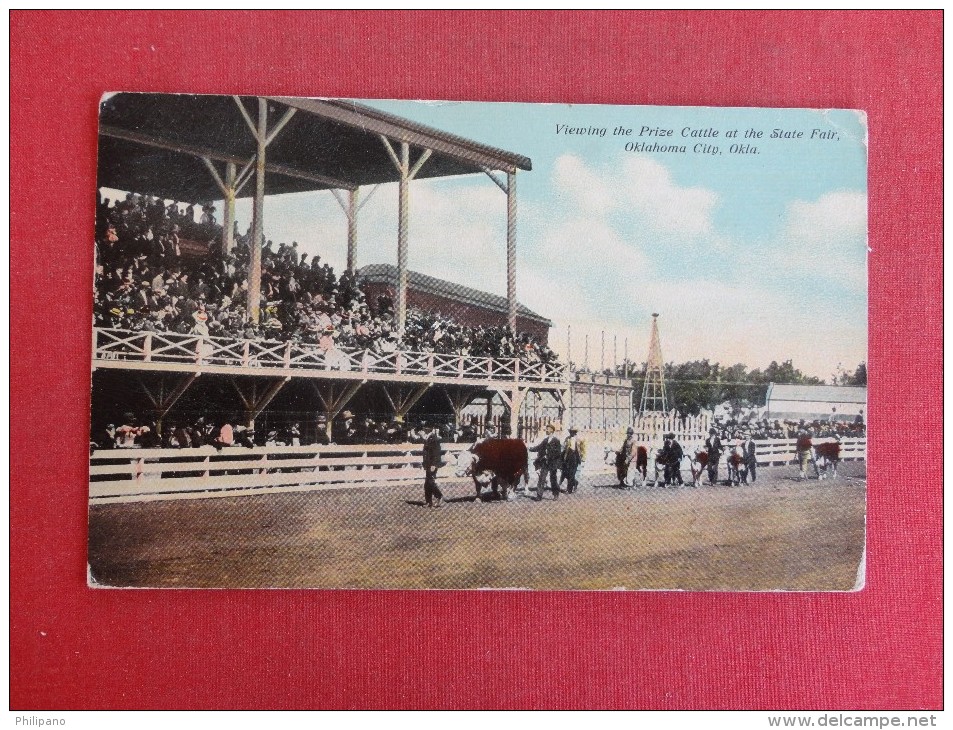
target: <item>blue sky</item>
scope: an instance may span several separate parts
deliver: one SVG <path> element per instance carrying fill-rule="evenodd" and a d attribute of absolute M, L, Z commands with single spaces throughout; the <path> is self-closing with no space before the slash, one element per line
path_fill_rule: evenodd
<path fill-rule="evenodd" d="M 866 220 L 866 123 L 863 115 L 852 111 L 369 101 L 371 106 L 459 135 L 531 157 L 534 170 L 518 174 L 518 295 L 524 304 L 555 321 L 550 343 L 565 356 L 570 326 L 573 361 L 582 359 L 584 334 L 590 335 L 590 366 L 600 365 L 600 333 L 605 330 L 611 362 L 613 337 L 620 360 L 627 340 L 631 359 L 642 360 L 647 350 L 651 312 L 659 311 L 663 350 L 666 360 L 708 359 L 763 368 L 771 359 L 791 359 L 804 371 L 827 379 L 839 364 L 851 370 L 867 356 Z M 414 270 L 501 294 L 505 293 L 506 197 L 485 175 L 417 181 L 411 184 L 410 265 Z M 346 220 L 330 192 L 270 197 L 265 208 L 265 234 L 277 242 L 297 240 L 302 248 L 343 269 L 346 246 Z M 383 185 L 360 212 L 358 265 L 396 261 L 396 185 Z M 686 154 L 625 151 L 628 141 L 687 145 Z M 558 125 L 607 128 L 605 137 L 557 134 Z M 685 128 L 719 130 L 719 138 L 681 137 Z M 760 154 L 730 154 L 727 148 L 733 143 L 757 145 Z M 673 129 L 672 138 L 639 136 L 642 127 Z M 250 201 L 240 201 L 236 212 L 243 230 L 250 218 Z M 770 139 L 773 129 L 804 133 L 801 139 Z M 693 153 L 694 144 L 718 145 L 721 154 Z M 631 137 L 612 136 L 615 126 L 634 129 Z M 748 128 L 764 131 L 761 140 L 742 137 Z M 813 129 L 837 138 L 810 139 Z M 725 131 L 739 129 L 738 139 L 725 139 Z"/>

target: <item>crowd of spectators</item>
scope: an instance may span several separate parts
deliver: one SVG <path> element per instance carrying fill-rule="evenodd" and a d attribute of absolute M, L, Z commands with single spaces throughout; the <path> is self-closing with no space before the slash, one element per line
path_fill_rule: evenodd
<path fill-rule="evenodd" d="M 380 355 L 400 350 L 495 357 L 518 357 L 527 362 L 556 362 L 555 353 L 526 334 L 515 334 L 506 326 L 465 326 L 433 311 L 408 310 L 403 339 L 399 341 L 392 300 L 386 296 L 369 303 L 354 277 L 348 271 L 340 276 L 317 255 L 299 252 L 297 242 L 275 244 L 262 236 L 261 314 L 259 325 L 246 321 L 251 229 L 242 234 L 235 223 L 233 250 L 222 251 L 222 229 L 215 219 L 215 207 L 206 203 L 197 222 L 195 206 L 130 193 L 122 200 L 101 199 L 97 211 L 96 237 L 97 261 L 94 297 L 94 326 L 130 330 L 312 343 L 324 350 L 363 350 Z"/>
<path fill-rule="evenodd" d="M 211 446 L 221 449 L 227 447 L 288 446 L 421 443 L 425 440 L 424 427 L 429 423 L 435 426 L 442 441 L 446 443 L 473 443 L 482 429 L 472 420 L 456 426 L 447 416 L 418 417 L 400 421 L 392 417 L 357 417 L 349 411 L 344 411 L 332 424 L 329 432 L 325 416 L 318 416 L 312 427 L 306 427 L 299 421 L 288 421 L 279 425 L 267 425 L 257 430 L 248 429 L 238 417 L 208 418 L 204 417 L 169 419 L 160 429 L 156 421 L 138 417 L 132 412 L 124 413 L 121 419 L 93 432 L 90 442 L 91 449 L 158 448 L 192 448 Z"/>
<path fill-rule="evenodd" d="M 428 422 L 435 426 L 442 441 L 446 443 L 473 443 L 484 431 L 478 419 L 468 418 L 458 425 L 446 414 L 407 417 L 403 422 L 388 416 L 358 416 L 345 409 L 328 428 L 325 416 L 319 414 L 313 423 L 304 424 L 299 420 L 284 419 L 281 423 L 266 423 L 255 432 L 247 428 L 239 416 L 197 417 L 172 417 L 160 430 L 155 422 L 128 412 L 116 423 L 110 423 L 92 434 L 91 448 L 186 448 L 212 445 L 220 448 L 228 446 L 276 446 L 423 443 L 423 426 Z M 838 438 L 866 437 L 864 421 L 774 420 L 763 419 L 758 421 L 716 421 L 712 426 L 725 444 L 749 436 L 756 440 L 797 438 L 804 433 L 817 438 L 840 437 Z"/>
<path fill-rule="evenodd" d="M 750 435 L 754 440 L 777 439 L 796 439 L 803 431 L 819 438 L 837 437 L 842 438 L 858 437 L 862 438 L 866 436 L 866 427 L 862 418 L 853 421 L 847 420 L 809 420 L 805 419 L 793 420 L 773 420 L 765 419 L 740 422 L 732 419 L 716 421 L 713 425 L 723 440 Z"/>

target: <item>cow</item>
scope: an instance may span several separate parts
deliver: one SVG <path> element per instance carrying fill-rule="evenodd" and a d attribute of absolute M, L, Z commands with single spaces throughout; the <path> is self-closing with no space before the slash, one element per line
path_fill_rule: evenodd
<path fill-rule="evenodd" d="M 728 483 L 737 486 L 741 484 L 747 484 L 748 470 L 743 451 L 740 446 L 729 447 L 726 453 L 726 462 L 728 474 Z"/>
<path fill-rule="evenodd" d="M 695 451 L 691 459 L 689 467 L 692 477 L 692 486 L 697 487 L 702 474 L 706 471 L 708 462 L 708 452 L 704 449 L 700 449 Z"/>
<path fill-rule="evenodd" d="M 830 440 L 815 441 L 813 445 L 813 453 L 815 465 L 818 475 L 818 479 L 823 479 L 827 477 L 833 479 L 837 479 L 837 466 L 840 460 L 841 444 L 837 439 Z"/>
<path fill-rule="evenodd" d="M 502 500 L 508 500 L 510 487 L 516 489 L 521 476 L 526 484 L 529 480 L 529 468 L 528 450 L 525 443 L 518 439 L 490 439 L 476 444 L 469 450 L 460 452 L 457 459 L 456 476 L 461 477 L 469 476 L 473 478 L 478 500 L 480 499 L 483 487 L 490 485 L 495 496 L 500 497 L 500 487 L 502 487 Z"/>
<path fill-rule="evenodd" d="M 662 449 L 656 449 L 654 452 L 653 465 L 654 469 L 653 486 L 665 486 L 665 476 L 666 460 Z M 647 479 L 642 482 L 648 484 Z"/>
<path fill-rule="evenodd" d="M 640 474 L 642 478 L 641 482 L 643 486 L 647 483 L 648 455 L 648 448 L 643 445 L 633 446 L 633 450 L 634 457 L 628 463 L 628 467 L 625 480 L 626 486 L 635 486 L 636 480 L 634 477 L 629 484 L 629 474 L 634 463 L 637 474 Z M 619 470 L 625 463 L 624 458 L 618 450 L 614 449 L 610 446 L 605 446 L 605 461 L 607 465 L 614 466 Z"/>

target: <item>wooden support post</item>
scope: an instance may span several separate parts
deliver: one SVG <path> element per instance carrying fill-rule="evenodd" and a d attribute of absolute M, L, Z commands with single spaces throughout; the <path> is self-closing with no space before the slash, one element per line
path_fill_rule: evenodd
<path fill-rule="evenodd" d="M 220 244 L 223 256 L 228 254 L 231 249 L 234 237 L 233 232 L 234 211 L 236 192 L 236 165 L 234 161 L 226 162 L 226 179 L 222 180 L 212 160 L 207 156 L 202 156 L 202 160 L 222 193 L 224 202 L 222 239 Z"/>
<path fill-rule="evenodd" d="M 574 391 L 572 382 L 570 382 L 568 392 L 567 390 L 568 398 L 567 410 L 569 415 L 569 420 L 573 423 L 578 426 L 578 420 L 575 413 L 574 406 Z"/>
<path fill-rule="evenodd" d="M 386 135 L 379 136 L 387 152 L 400 175 L 399 185 L 398 222 L 397 303 L 396 301 L 398 337 L 402 338 L 405 330 L 407 299 L 407 281 L 409 206 L 409 182 L 413 180 L 433 152 L 426 148 L 411 169 L 410 164 L 410 147 L 408 142 L 402 141 L 400 145 L 400 156 L 398 157 Z"/>
<path fill-rule="evenodd" d="M 290 377 L 285 377 L 276 380 L 270 385 L 262 396 L 253 403 L 252 414 L 252 418 L 257 417 L 267 406 L 290 379 Z"/>
<path fill-rule="evenodd" d="M 222 253 L 225 257 L 230 253 L 234 245 L 235 200 L 236 196 L 236 164 L 229 161 L 226 165 L 226 174 L 224 196 L 223 227 L 222 240 Z"/>
<path fill-rule="evenodd" d="M 174 405 L 184 394 L 201 373 L 196 372 L 187 374 L 179 378 L 176 384 L 170 392 L 166 393 L 166 380 L 164 376 L 160 378 L 158 385 L 158 391 L 154 394 L 148 387 L 140 374 L 139 381 L 140 386 L 155 409 L 156 414 L 157 430 L 161 434 L 163 420 Z"/>
<path fill-rule="evenodd" d="M 516 268 L 516 232 L 517 214 L 516 191 L 516 174 L 515 169 L 507 173 L 507 290 L 508 312 L 508 323 L 512 331 L 516 333 L 517 319 Z"/>
<path fill-rule="evenodd" d="M 461 425 L 462 410 L 466 407 L 476 394 L 473 390 L 460 387 L 444 386 L 441 389 L 447 398 L 454 415 L 454 427 L 458 429 Z"/>
<path fill-rule="evenodd" d="M 367 381 L 363 380 L 351 382 L 338 394 L 336 383 L 319 383 L 312 380 L 310 382 L 324 409 L 327 416 L 329 430 L 332 421 L 339 414 L 358 391 Z"/>
<path fill-rule="evenodd" d="M 605 368 L 605 332 L 603 329 L 601 332 L 601 339 L 600 362 L 600 374 L 604 374 Z"/>
<path fill-rule="evenodd" d="M 594 428 L 593 423 L 593 410 L 594 390 L 594 386 L 590 384 L 589 389 L 588 405 L 589 415 L 588 422 L 589 420 L 589 428 L 590 430 Z"/>
<path fill-rule="evenodd" d="M 235 390 L 245 407 L 246 421 L 246 426 L 252 431 L 254 427 L 254 419 L 249 415 L 252 409 L 254 401 L 257 395 L 257 385 L 254 380 L 251 385 L 251 398 L 248 397 L 240 387 L 236 378 L 230 377 L 229 382 Z"/>
<path fill-rule="evenodd" d="M 567 337 L 566 360 L 566 365 L 567 369 L 570 367 L 572 362 L 571 357 L 571 325 L 567 325 Z"/>
<path fill-rule="evenodd" d="M 261 272 L 264 197 L 265 189 L 265 171 L 268 109 L 266 99 L 258 98 L 258 123 L 255 132 L 257 147 L 255 174 L 256 186 L 253 207 L 252 239 L 249 243 L 250 255 L 247 296 L 246 318 L 254 324 L 258 324 L 260 317 Z"/>
<path fill-rule="evenodd" d="M 402 141 L 400 149 L 400 173 L 398 211 L 398 250 L 397 273 L 397 300 L 396 304 L 398 321 L 398 338 L 403 339 L 406 322 L 408 273 L 407 269 L 408 259 L 409 192 L 409 144 Z"/>
<path fill-rule="evenodd" d="M 313 381 L 309 381 L 312 386 L 316 396 L 320 404 L 321 408 L 316 415 L 316 428 L 317 426 L 317 415 L 323 414 L 325 418 L 325 422 L 324 426 L 325 432 L 330 440 L 331 434 L 331 419 L 329 415 L 329 410 L 327 402 L 317 384 Z"/>
<path fill-rule="evenodd" d="M 394 411 L 395 417 L 398 422 L 403 423 L 405 418 L 409 411 L 431 386 L 428 382 L 414 386 L 406 390 L 400 386 L 393 386 L 393 391 L 389 390 L 389 385 L 381 383 L 381 387 L 388 402 Z"/>
<path fill-rule="evenodd" d="M 346 202 L 339 190 L 334 189 L 330 190 L 344 212 L 348 222 L 347 260 L 346 267 L 347 271 L 353 274 L 357 267 L 357 246 L 358 240 L 357 227 L 358 213 L 370 199 L 380 186 L 380 183 L 371 188 L 359 203 L 359 188 L 350 189 L 348 198 Z M 389 148 L 394 161 L 397 155 L 393 155 L 393 151 Z M 400 171 L 399 159 L 395 163 Z M 387 146 L 386 138 L 382 138 Z"/>
<path fill-rule="evenodd" d="M 245 407 L 246 424 L 249 429 L 253 430 L 255 426 L 255 420 L 290 379 L 290 377 L 284 377 L 273 380 L 266 390 L 259 396 L 258 379 L 253 380 L 248 393 L 242 390 L 235 378 L 230 378 L 229 380 Z"/>
<path fill-rule="evenodd" d="M 525 398 L 530 389 L 526 389 L 515 388 L 508 393 L 504 390 L 497 390 L 506 407 L 509 409 L 509 418 L 510 438 L 518 438 L 517 434 L 519 419 L 519 412 Z"/>
<path fill-rule="evenodd" d="M 347 214 L 348 226 L 347 259 L 346 269 L 349 274 L 353 275 L 356 269 L 357 239 L 358 188 L 349 192 L 348 199 L 348 210 Z"/>

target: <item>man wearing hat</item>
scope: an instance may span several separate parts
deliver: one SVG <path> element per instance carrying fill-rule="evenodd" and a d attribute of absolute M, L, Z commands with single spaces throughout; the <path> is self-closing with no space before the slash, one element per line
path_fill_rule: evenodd
<path fill-rule="evenodd" d="M 560 492 L 559 488 L 557 471 L 562 461 L 562 448 L 559 440 L 555 434 L 557 425 L 550 423 L 546 428 L 546 437 L 536 445 L 529 448 L 529 452 L 535 452 L 539 454 L 533 464 L 538 468 L 537 501 L 542 501 L 547 476 L 549 477 L 551 489 L 554 499 L 558 499 Z"/>
<path fill-rule="evenodd" d="M 756 468 L 757 464 L 756 451 L 756 446 L 750 429 L 744 434 L 742 444 L 742 452 L 747 478 L 753 484 L 756 480 Z"/>
<path fill-rule="evenodd" d="M 328 434 L 327 421 L 327 416 L 323 413 L 317 415 L 316 422 L 316 430 L 315 445 L 330 445 L 330 438 Z"/>
<path fill-rule="evenodd" d="M 137 419 L 133 413 L 128 412 L 123 415 L 123 424 L 117 428 L 115 433 L 117 448 L 136 448 L 136 439 L 149 431 L 148 427 L 137 425 Z"/>
<path fill-rule="evenodd" d="M 803 480 L 806 476 L 807 465 L 813 461 L 812 456 L 812 451 L 813 445 L 810 430 L 802 428 L 799 432 L 797 437 L 796 446 L 797 461 L 799 468 L 799 478 Z M 819 474 L 816 463 L 814 465 L 816 475 Z"/>
<path fill-rule="evenodd" d="M 661 455 L 664 466 L 664 479 L 666 485 L 670 485 L 679 486 L 683 484 L 680 467 L 683 454 L 683 449 L 678 443 L 674 433 L 668 433 L 664 435 L 665 439 Z"/>
<path fill-rule="evenodd" d="M 432 423 L 424 422 L 421 427 L 425 437 L 422 452 L 423 456 L 422 463 L 425 472 L 424 491 L 425 501 L 428 507 L 440 507 L 443 495 L 436 482 L 436 472 L 443 465 L 442 458 L 442 449 L 438 434 Z"/>
<path fill-rule="evenodd" d="M 723 449 L 721 441 L 715 428 L 709 429 L 709 436 L 704 443 L 708 454 L 707 470 L 710 485 L 717 485 L 718 477 L 718 463 Z"/>
<path fill-rule="evenodd" d="M 332 431 L 332 436 L 333 442 L 337 445 L 345 445 L 354 443 L 356 432 L 356 427 L 354 423 L 354 414 L 347 409 L 341 413 L 340 419 L 333 424 Z"/>
<path fill-rule="evenodd" d="M 473 451 L 477 446 L 486 441 L 500 438 L 495 425 L 489 422 L 485 427 L 483 436 L 476 439 L 470 450 Z"/>
<path fill-rule="evenodd" d="M 562 478 L 567 481 L 567 493 L 571 494 L 576 491 L 578 484 L 577 473 L 585 457 L 585 445 L 578 437 L 578 428 L 573 426 L 568 429 L 569 434 L 563 446 L 562 459 Z"/>
<path fill-rule="evenodd" d="M 634 457 L 635 447 L 634 428 L 630 425 L 626 431 L 626 436 L 622 445 L 616 456 L 616 467 L 619 486 L 624 488 L 628 487 L 626 480 L 628 475 L 628 471 L 631 463 Z"/>
<path fill-rule="evenodd" d="M 209 337 L 208 322 L 208 313 L 203 309 L 199 309 L 193 313 L 194 324 L 191 328 L 190 333 L 202 337 Z"/>
<path fill-rule="evenodd" d="M 113 423 L 109 423 L 104 428 L 94 433 L 91 439 L 91 448 L 104 449 L 116 449 L 116 427 Z"/>

